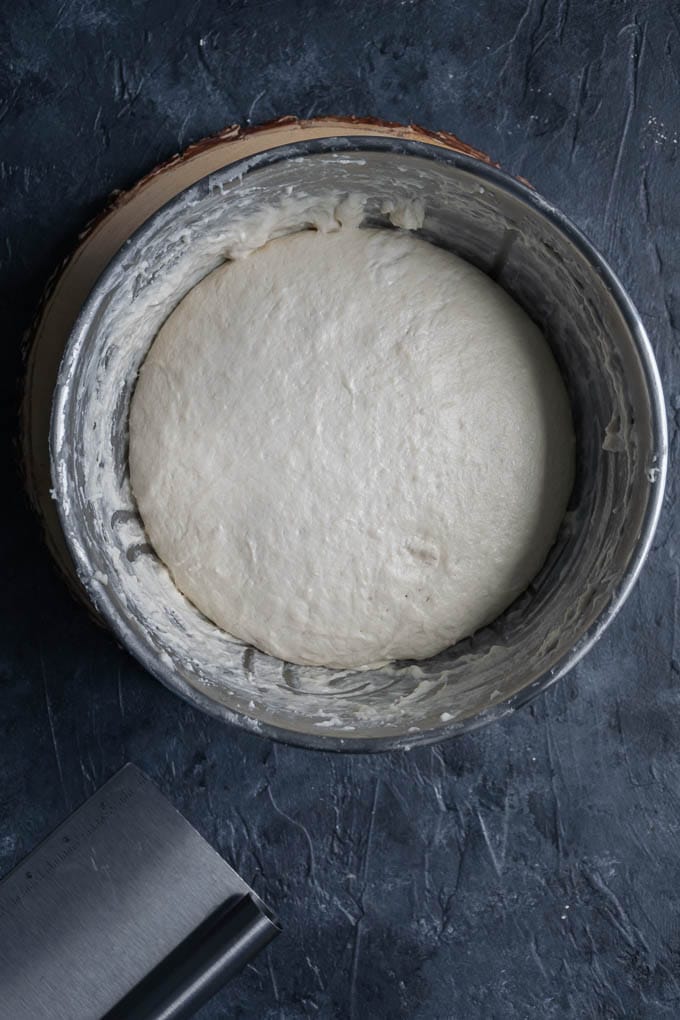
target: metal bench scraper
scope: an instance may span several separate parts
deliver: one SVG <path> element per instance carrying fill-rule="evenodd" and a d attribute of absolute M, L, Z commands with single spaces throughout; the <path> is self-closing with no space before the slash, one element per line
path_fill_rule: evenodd
<path fill-rule="evenodd" d="M 140 770 L 129 763 L 52 833 L 0 883 L 0 1020 L 179 1020 L 191 1015 L 280 931 L 276 920 L 255 893 L 164 797 Z"/>

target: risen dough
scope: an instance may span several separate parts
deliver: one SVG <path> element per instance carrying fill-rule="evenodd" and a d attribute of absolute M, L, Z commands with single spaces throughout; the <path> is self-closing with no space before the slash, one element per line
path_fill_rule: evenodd
<path fill-rule="evenodd" d="M 502 289 L 470 264 L 405 232 L 345 228 L 333 234 L 306 232 L 275 241 L 250 256 L 214 271 L 189 293 L 165 323 L 145 360 L 133 398 L 130 421 L 131 483 L 151 542 L 179 587 L 201 611 L 235 637 L 291 662 L 350 667 L 393 659 L 429 657 L 493 619 L 523 591 L 541 566 L 562 519 L 572 482 L 573 440 L 568 400 L 556 365 L 540 331 Z"/>

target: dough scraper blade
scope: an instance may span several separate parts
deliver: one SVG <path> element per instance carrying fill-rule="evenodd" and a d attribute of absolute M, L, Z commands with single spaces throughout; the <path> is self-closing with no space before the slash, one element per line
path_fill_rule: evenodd
<path fill-rule="evenodd" d="M 128 764 L 52 833 L 0 883 L 0 1020 L 178 1020 L 191 1015 L 280 931 L 277 922 L 255 894 L 136 766 Z"/>

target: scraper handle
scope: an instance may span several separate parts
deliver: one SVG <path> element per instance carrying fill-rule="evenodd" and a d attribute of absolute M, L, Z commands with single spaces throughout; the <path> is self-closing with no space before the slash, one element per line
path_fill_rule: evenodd
<path fill-rule="evenodd" d="M 227 901 L 218 908 L 143 979 L 111 1010 L 107 1012 L 103 1020 L 183 1020 L 192 1016 L 209 999 L 281 930 L 276 921 L 268 917 L 249 894 Z"/>

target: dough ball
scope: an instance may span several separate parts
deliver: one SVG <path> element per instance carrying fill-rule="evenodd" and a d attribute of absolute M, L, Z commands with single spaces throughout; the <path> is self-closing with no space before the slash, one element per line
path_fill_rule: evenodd
<path fill-rule="evenodd" d="M 130 466 L 132 486 L 150 541 L 180 590 L 207 616 L 234 637 L 291 662 L 344 668 L 433 655 L 494 619 L 525 589 L 545 560 L 564 514 L 573 479 L 573 435 L 568 399 L 556 364 L 540 330 L 504 291 L 469 263 L 406 232 L 345 227 L 335 233 L 304 232 L 273 241 L 247 258 L 226 264 L 209 275 L 183 299 L 159 332 L 140 371 L 130 414 Z"/>

